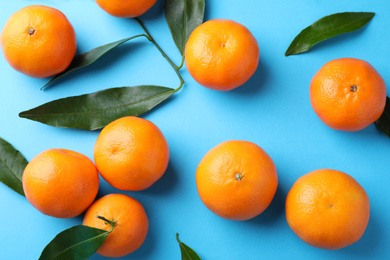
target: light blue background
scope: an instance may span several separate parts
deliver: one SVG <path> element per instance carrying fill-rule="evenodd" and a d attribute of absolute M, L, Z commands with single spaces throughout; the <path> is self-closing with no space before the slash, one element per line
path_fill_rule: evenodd
<path fill-rule="evenodd" d="M 180 232 L 180 238 L 206 260 L 228 259 L 389 259 L 390 225 L 389 199 L 390 195 L 390 139 L 372 125 L 362 131 L 351 133 L 332 130 L 323 124 L 312 110 L 309 98 L 309 85 L 312 77 L 321 66 L 332 59 L 344 57 L 360 58 L 370 62 L 390 85 L 390 36 L 390 3 L 386 0 L 361 1 L 351 0 L 330 0 L 326 1 L 300 0 L 289 1 L 229 0 L 206 0 L 206 19 L 225 18 L 234 20 L 247 26 L 257 39 L 260 47 L 260 65 L 255 75 L 243 86 L 231 92 L 218 92 L 204 88 L 195 82 L 184 68 L 181 73 L 186 81 L 183 89 L 158 108 L 144 117 L 153 122 L 161 129 L 169 143 L 171 155 L 168 169 L 162 179 L 145 191 L 124 193 L 136 198 L 144 205 L 150 220 L 150 228 L 146 241 L 140 249 L 123 259 L 180 259 L 180 252 L 175 237 L 175 232 Z M 10 142 L 30 160 L 41 151 L 51 148 L 65 148 L 75 150 L 93 158 L 93 148 L 98 132 L 54 128 L 18 117 L 18 113 L 55 99 L 88 93 L 112 87 L 153 84 L 177 88 L 179 81 L 170 66 L 150 43 L 143 39 L 137 39 L 122 46 L 92 66 L 75 73 L 47 91 L 38 90 L 48 79 L 33 79 L 14 71 L 0 53 L 0 136 Z M 371 204 L 371 218 L 364 236 L 354 245 L 335 251 L 317 249 L 302 242 L 286 224 L 284 205 L 286 195 L 297 178 L 313 170 L 321 168 L 330 168 L 343 171 L 353 176 L 367 191 Z M 228 221 L 214 215 L 202 203 L 197 194 L 195 180 L 196 167 L 205 153 L 220 142 L 232 139 L 248 140 L 259 144 L 273 158 L 278 170 L 279 186 L 274 199 L 269 208 L 260 216 L 245 222 Z M 57 233 L 82 222 L 82 216 L 71 219 L 57 219 L 43 215 L 31 206 L 26 199 L 0 184 L 1 259 L 37 259 L 45 246 Z M 138 34 L 142 32 L 134 20 L 110 17 L 91 0 L 36 1 L 14 0 L 0 3 L 0 25 L 1 29 L 11 14 L 29 4 L 42 4 L 54 7 L 64 12 L 76 30 L 79 54 L 100 45 Z M 285 58 L 284 53 L 292 40 L 301 30 L 323 16 L 343 11 L 374 11 L 377 15 L 364 29 L 332 39 L 315 47 L 309 53 Z M 142 19 L 154 37 L 176 63 L 180 63 L 180 56 L 172 40 L 163 14 L 163 0 L 159 1 Z M 120 192 L 102 180 L 98 196 Z M 105 259 L 95 254 L 92 259 Z"/>

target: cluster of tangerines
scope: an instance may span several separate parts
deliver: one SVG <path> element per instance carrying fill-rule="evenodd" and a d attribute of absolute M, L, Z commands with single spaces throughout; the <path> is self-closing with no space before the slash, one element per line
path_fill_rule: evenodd
<path fill-rule="evenodd" d="M 167 142 L 159 128 L 147 120 L 135 117 L 124 117 L 109 124 L 101 131 L 94 148 L 94 158 L 96 165 L 84 155 L 64 149 L 51 149 L 43 152 L 30 161 L 23 174 L 23 187 L 28 201 L 41 212 L 51 216 L 63 218 L 74 217 L 86 211 L 83 224 L 110 231 L 112 222 L 115 227 L 97 253 L 106 256 L 117 257 L 129 254 L 141 246 L 148 232 L 148 220 L 142 204 L 130 197 L 120 194 L 107 195 L 94 202 L 99 186 L 99 173 L 109 184 L 121 190 L 139 191 L 148 188 L 158 180 L 166 171 L 169 159 L 169 150 Z M 349 245 L 360 239 L 368 225 L 370 208 L 367 194 L 357 181 L 345 173 L 336 170 L 322 169 L 306 174 L 297 180 L 287 195 L 286 204 L 286 218 L 291 229 L 304 241 L 315 247 L 330 249 L 338 249 Z M 206 207 L 219 216 L 230 220 L 247 220 L 261 214 L 270 204 L 275 194 L 278 183 L 276 168 L 270 156 L 256 144 L 246 141 L 228 141 L 220 144 L 209 151 L 201 161 L 196 172 L 196 181 L 199 195 Z M 349 58 L 344 58 L 331 61 L 322 67 L 313 78 L 310 87 L 310 96 L 313 109 L 324 123 L 334 129 L 346 131 L 358 131 L 377 120 L 384 111 L 386 99 L 386 87 L 384 81 L 377 71 L 365 61 Z M 76 40 L 73 28 L 61 12 L 53 8 L 41 6 L 29 6 L 11 16 L 1 33 L 1 43 L 6 60 L 17 70 L 34 77 L 48 77 L 63 71 L 70 63 L 76 51 Z M 259 59 L 259 48 L 256 39 L 246 27 L 231 20 L 211 20 L 195 28 L 186 45 L 185 55 L 187 69 L 198 83 L 208 88 L 225 91 L 241 86 L 256 72 Z M 133 17 L 141 15 L 154 5 L 156 0 L 141 1 L 95 0 L 99 5 L 110 14 L 121 17 Z M 106 222 L 96 216 L 106 218 Z"/>
<path fill-rule="evenodd" d="M 110 220 L 114 223 L 115 227 L 98 251 L 101 255 L 111 257 L 118 257 L 126 255 L 138 249 L 145 240 L 148 230 L 148 218 L 142 205 L 134 199 L 126 195 L 120 194 L 111 194 L 94 201 L 99 188 L 99 174 L 112 186 L 121 190 L 138 191 L 148 188 L 162 176 L 166 170 L 169 159 L 169 150 L 167 142 L 162 133 L 152 122 L 136 117 L 124 117 L 109 124 L 101 131 L 94 148 L 94 158 L 96 165 L 87 157 L 79 153 L 63 149 L 49 149 L 39 154 L 29 162 L 23 173 L 23 188 L 27 199 L 33 206 L 46 215 L 61 218 L 71 218 L 79 215 L 87 209 L 84 219 L 83 224 L 89 226 L 107 230 L 111 230 Z M 96 217 L 102 217 L 109 221 L 105 222 Z"/>

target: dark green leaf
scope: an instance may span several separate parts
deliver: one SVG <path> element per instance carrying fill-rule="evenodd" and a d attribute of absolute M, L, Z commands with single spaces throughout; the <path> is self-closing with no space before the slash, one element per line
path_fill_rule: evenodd
<path fill-rule="evenodd" d="M 383 113 L 379 119 L 375 122 L 376 126 L 389 137 L 390 137 L 390 99 L 388 96 L 386 100 L 386 105 Z"/>
<path fill-rule="evenodd" d="M 53 101 L 19 114 L 20 117 L 29 119 L 53 126 L 58 127 L 73 128 L 89 130 L 94 130 L 99 129 L 105 126 L 109 123 L 124 116 L 138 116 L 150 110 L 173 94 L 175 90 L 170 88 L 148 85 L 142 85 L 144 86 L 113 88 L 89 94 L 65 98 Z"/>
<path fill-rule="evenodd" d="M 75 56 L 75 57 L 67 69 L 61 73 L 60 73 L 55 76 L 46 84 L 40 89 L 42 89 L 46 87 L 56 80 L 63 77 L 68 74 L 76 70 L 87 66 L 93 63 L 105 54 L 113 49 L 126 42 L 131 40 L 142 36 L 147 37 L 146 35 L 142 34 L 141 35 L 137 35 L 132 37 L 123 39 L 118 41 L 101 46 L 94 49 L 85 53 Z"/>
<path fill-rule="evenodd" d="M 182 260 L 201 260 L 201 259 L 194 250 L 193 250 L 185 244 L 180 241 L 178 233 L 176 234 L 176 238 L 179 244 L 181 251 L 182 256 Z"/>
<path fill-rule="evenodd" d="M 166 19 L 174 40 L 177 47 L 182 55 L 184 54 L 185 45 L 190 35 L 194 29 L 198 26 L 203 23 L 205 6 L 205 0 L 165 0 L 165 13 Z"/>
<path fill-rule="evenodd" d="M 87 259 L 93 255 L 100 247 L 106 239 L 109 233 L 108 231 L 103 230 L 90 227 L 82 225 L 78 225 L 68 229 L 60 233 L 46 246 L 38 260 L 80 260 Z"/>
<path fill-rule="evenodd" d="M 285 56 L 303 53 L 310 49 L 311 47 L 320 42 L 333 37 L 341 34 L 350 32 L 355 31 L 361 28 L 366 24 L 374 17 L 375 13 L 369 12 L 346 12 L 344 13 L 338 13 L 327 16 L 320 19 L 305 29 L 299 34 L 295 38 L 291 44 L 286 51 Z"/>
<path fill-rule="evenodd" d="M 22 180 L 23 172 L 28 162 L 22 154 L 17 150 L 9 143 L 0 137 L 0 182 L 2 182 L 10 188 L 22 195 L 25 196 L 23 189 Z"/>

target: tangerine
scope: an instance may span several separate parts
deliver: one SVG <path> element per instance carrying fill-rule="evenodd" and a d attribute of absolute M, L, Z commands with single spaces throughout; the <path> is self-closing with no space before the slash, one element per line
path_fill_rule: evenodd
<path fill-rule="evenodd" d="M 166 171 L 169 159 L 169 149 L 168 144 L 163 134 L 156 125 L 149 121 L 138 117 L 129 116 L 121 118 L 112 122 L 103 128 L 95 144 L 94 151 L 94 156 L 97 168 L 102 177 L 111 185 L 118 189 L 136 191 L 145 189 L 149 187 L 159 179 Z"/>
<path fill-rule="evenodd" d="M 294 184 L 287 196 L 286 203 L 286 214 L 287 222 L 291 229 L 305 242 L 315 247 L 326 249 L 339 249 L 351 245 L 360 239 L 364 233 L 369 221 L 370 209 L 369 199 L 365 191 L 356 180 L 344 172 L 327 169 L 321 169 L 309 173 L 299 178 Z"/>
<path fill-rule="evenodd" d="M 252 142 L 231 140 L 224 142 L 211 149 L 202 159 L 196 171 L 196 180 L 198 192 L 201 199 L 208 209 L 220 217 L 233 220 L 248 220 L 262 213 L 270 204 L 275 194 L 278 183 L 276 168 L 270 156 L 261 148 Z"/>
<path fill-rule="evenodd" d="M 84 217 L 83 224 L 84 225 L 109 231 L 112 229 L 111 225 L 97 217 L 102 217 L 113 223 L 114 227 L 112 231 L 107 237 L 103 244 L 97 251 L 98 254 L 107 257 L 121 257 L 130 254 L 139 248 L 145 240 L 148 232 L 149 224 L 147 216 L 143 206 L 136 200 L 124 194 L 109 194 L 95 201 L 88 209 Z"/>
<path fill-rule="evenodd" d="M 106 12 L 113 16 L 125 18 L 131 18 L 140 16 L 146 12 L 155 4 L 157 0 L 95 0 L 98 5 Z"/>
<path fill-rule="evenodd" d="M 196 28 L 191 34 L 186 44 L 185 50 L 186 66 L 192 77 L 201 85 L 214 90 L 227 91 L 239 87 L 249 80 L 255 72 L 258 66 L 259 60 L 259 49 L 257 41 L 250 31 L 243 25 L 231 20 L 223 19 L 214 19 L 206 22 Z"/>
<path fill-rule="evenodd" d="M 28 201 L 37 209 L 44 214 L 59 218 L 71 218 L 79 215 L 87 209 L 96 197 L 99 186 L 99 176 L 96 168 L 92 161 L 86 156 L 74 151 L 63 149 L 50 149 L 40 153 L 29 162 L 24 171 L 22 181 L 25 194 Z"/>
<path fill-rule="evenodd" d="M 351 58 L 343 58 L 330 61 L 326 64 L 316 73 L 311 82 L 310 87 L 310 97 L 312 106 L 315 112 L 324 123 L 333 129 L 345 131 L 357 131 L 363 129 L 377 120 L 382 114 L 384 110 L 386 102 L 386 86 L 383 79 L 373 66 L 363 60 Z"/>
<path fill-rule="evenodd" d="M 24 8 L 11 15 L 4 27 L 1 34 L 1 44 L 4 55 L 9 64 L 16 70 L 31 77 L 40 78 L 50 77 L 63 71 L 69 66 L 76 52 L 77 45 L 75 32 L 72 26 L 64 14 L 55 8 L 39 5 L 32 5 Z"/>

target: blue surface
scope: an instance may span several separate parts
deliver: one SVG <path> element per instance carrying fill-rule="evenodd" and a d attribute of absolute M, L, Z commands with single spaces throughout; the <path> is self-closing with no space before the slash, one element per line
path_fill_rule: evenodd
<path fill-rule="evenodd" d="M 234 20 L 247 26 L 258 40 L 260 48 L 260 66 L 253 78 L 243 86 L 231 92 L 219 92 L 203 88 L 194 81 L 184 68 L 182 73 L 187 84 L 166 103 L 144 117 L 153 122 L 161 129 L 169 143 L 171 155 L 169 167 L 162 179 L 145 191 L 124 193 L 136 198 L 144 205 L 150 220 L 150 231 L 141 249 L 122 259 L 180 259 L 180 252 L 174 234 L 179 231 L 181 239 L 199 253 L 202 259 L 386 259 L 390 259 L 390 210 L 389 206 L 390 188 L 390 139 L 372 125 L 362 131 L 351 133 L 332 130 L 323 124 L 312 110 L 309 98 L 309 84 L 316 71 L 329 60 L 344 57 L 360 58 L 370 62 L 390 85 L 389 43 L 390 11 L 388 0 L 365 1 L 343 0 L 313 1 L 309 0 L 281 1 L 235 0 L 207 0 L 206 19 L 225 18 Z M 47 91 L 38 90 L 47 80 L 30 78 L 14 71 L 0 54 L 1 85 L 0 90 L 0 136 L 14 145 L 30 160 L 41 151 L 51 148 L 68 148 L 92 157 L 93 146 L 99 132 L 93 132 L 55 128 L 17 117 L 18 113 L 54 99 L 87 93 L 112 87 L 152 84 L 175 87 L 180 83 L 171 68 L 150 43 L 140 39 L 122 46 L 96 64 L 74 74 Z M 371 218 L 364 236 L 354 245 L 335 251 L 317 249 L 302 242 L 287 225 L 284 213 L 285 196 L 298 177 L 319 168 L 330 168 L 343 171 L 353 176 L 367 191 L 371 204 Z M 196 167 L 205 153 L 220 142 L 233 139 L 251 140 L 266 150 L 273 159 L 278 170 L 279 186 L 273 202 L 263 214 L 249 221 L 239 222 L 224 220 L 211 213 L 202 203 L 196 191 L 195 176 Z M 0 221 L 2 228 L 0 239 L 1 259 L 37 259 L 45 246 L 58 232 L 82 222 L 82 216 L 72 219 L 57 219 L 43 215 L 31 206 L 26 199 L 0 184 Z M 64 12 L 75 28 L 78 39 L 78 52 L 84 52 L 100 45 L 140 33 L 140 29 L 134 20 L 114 18 L 103 12 L 92 0 L 38 1 L 13 0 L 2 1 L 0 9 L 0 25 L 1 29 L 11 14 L 29 4 L 42 4 L 54 7 Z M 374 11 L 377 15 L 364 29 L 332 39 L 315 47 L 309 53 L 285 58 L 284 53 L 292 40 L 302 29 L 323 16 L 343 11 Z M 176 62 L 180 64 L 180 56 L 172 40 L 164 17 L 162 0 L 158 0 L 157 4 L 142 18 L 154 37 Z M 102 179 L 99 195 L 122 192 L 111 187 Z M 95 254 L 92 259 L 105 259 Z"/>

